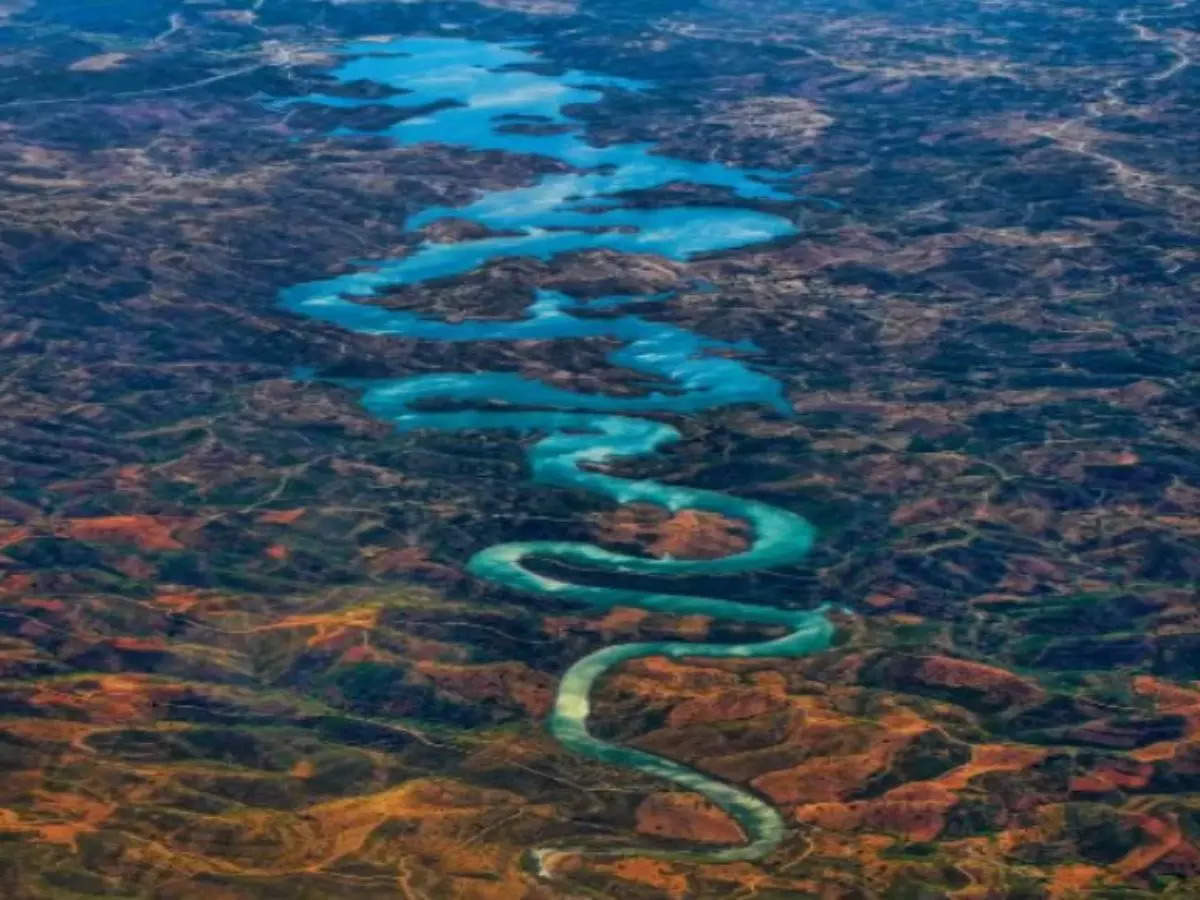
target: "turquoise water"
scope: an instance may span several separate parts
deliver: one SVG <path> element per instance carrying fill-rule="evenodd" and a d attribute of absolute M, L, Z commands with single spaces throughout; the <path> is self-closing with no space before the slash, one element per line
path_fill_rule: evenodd
<path fill-rule="evenodd" d="M 720 575 L 793 564 L 807 554 L 816 533 L 804 518 L 769 505 L 714 492 L 604 474 L 596 468 L 617 458 L 644 455 L 680 438 L 675 428 L 637 413 L 689 413 L 733 403 L 754 403 L 787 415 L 789 409 L 778 382 L 736 357 L 756 350 L 752 344 L 724 342 L 629 314 L 600 319 L 575 316 L 582 302 L 558 291 L 536 291 L 523 319 L 450 323 L 364 303 L 382 289 L 466 273 L 506 256 L 543 257 L 576 250 L 601 248 L 681 259 L 794 234 L 790 219 L 754 208 L 694 206 L 636 209 L 625 206 L 621 193 L 683 182 L 726 189 L 730 198 L 759 203 L 793 200 L 786 184 L 800 173 L 753 170 L 668 158 L 644 143 L 591 146 L 563 110 L 570 104 L 597 102 L 605 90 L 643 90 L 641 81 L 571 71 L 550 75 L 525 68 L 539 61 L 531 49 L 455 39 L 409 38 L 349 44 L 333 76 L 344 83 L 367 79 L 402 91 L 382 101 L 314 94 L 293 101 L 344 107 L 385 103 L 417 112 L 381 132 L 399 144 L 430 142 L 551 157 L 572 168 L 519 188 L 489 192 L 461 207 L 424 209 L 405 223 L 413 230 L 445 216 L 467 219 L 505 234 L 454 243 L 423 243 L 405 257 L 376 261 L 346 275 L 290 286 L 279 293 L 284 309 L 361 333 L 440 341 L 511 341 L 605 337 L 620 342 L 609 361 L 647 376 L 648 390 L 635 398 L 575 392 L 511 373 L 475 372 L 355 381 L 367 410 L 405 430 L 507 429 L 543 435 L 527 451 L 534 482 L 594 492 L 620 503 L 649 502 L 671 510 L 700 509 L 747 521 L 753 537 L 746 551 L 711 561 L 633 557 L 581 542 L 529 541 L 493 545 L 467 562 L 470 573 L 508 588 L 599 609 L 626 606 L 672 614 L 781 626 L 788 630 L 782 638 L 742 644 L 652 642 L 621 644 L 598 650 L 570 666 L 560 683 L 547 727 L 564 746 L 585 757 L 645 772 L 702 794 L 734 817 L 748 837 L 743 845 L 667 853 L 630 847 L 601 851 L 722 861 L 757 858 L 775 848 L 787 829 L 775 809 L 752 793 L 660 756 L 599 740 L 587 731 L 590 692 L 597 679 L 624 661 L 648 656 L 729 658 L 799 656 L 828 647 L 833 630 L 824 610 L 796 611 L 706 597 L 580 585 L 539 574 L 525 564 L 530 559 L 554 560 L 602 571 L 638 575 Z M 441 399 L 481 407 L 499 399 L 522 409 L 471 408 L 449 412 L 422 412 L 420 401 Z M 515 121 L 560 126 L 553 134 L 517 133 L 505 127 Z M 613 296 L 587 304 L 617 310 L 636 298 Z"/>

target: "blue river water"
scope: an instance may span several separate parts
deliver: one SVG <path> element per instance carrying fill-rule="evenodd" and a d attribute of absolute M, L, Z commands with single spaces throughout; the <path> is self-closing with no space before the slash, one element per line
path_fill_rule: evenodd
<path fill-rule="evenodd" d="M 647 454 L 681 437 L 673 426 L 638 414 L 685 414 L 730 404 L 758 404 L 786 415 L 789 409 L 779 383 L 738 358 L 754 345 L 720 341 L 627 313 L 601 319 L 574 315 L 584 303 L 561 292 L 536 290 L 522 319 L 446 322 L 375 305 L 370 299 L 383 289 L 465 274 L 507 256 L 546 258 L 569 251 L 598 249 L 658 255 L 677 260 L 785 237 L 797 230 L 788 218 L 733 202 L 787 201 L 798 173 L 749 169 L 669 158 L 643 142 L 593 146 L 563 109 L 601 100 L 607 90 L 642 91 L 648 86 L 636 80 L 571 71 L 548 75 L 531 48 L 450 38 L 407 38 L 348 44 L 332 76 L 345 84 L 365 79 L 397 90 L 382 100 L 318 93 L 282 102 L 346 108 L 384 103 L 413 113 L 379 133 L 402 145 L 432 143 L 553 158 L 571 168 L 517 188 L 487 192 L 463 206 L 425 208 L 405 223 L 412 230 L 451 215 L 501 233 L 452 243 L 425 242 L 403 257 L 361 263 L 349 274 L 287 287 L 279 293 L 283 309 L 353 331 L 410 340 L 467 341 L 563 340 L 605 336 L 620 343 L 610 362 L 646 375 L 655 388 L 633 398 L 575 392 L 507 372 L 462 372 L 354 382 L 368 411 L 404 430 L 510 429 L 539 436 L 528 449 L 530 476 L 534 482 L 597 493 L 619 503 L 653 503 L 669 510 L 700 509 L 747 521 L 753 534 L 747 550 L 712 561 L 634 557 L 576 541 L 529 541 L 498 544 L 478 552 L 467 564 L 470 573 L 508 588 L 598 609 L 626 607 L 783 627 L 782 638 L 737 644 L 666 641 L 621 644 L 603 648 L 572 664 L 560 682 L 547 728 L 564 746 L 588 758 L 641 771 L 700 793 L 733 817 L 747 837 L 743 844 L 672 852 L 635 846 L 574 849 L 720 861 L 758 858 L 774 849 L 787 831 L 779 812 L 753 793 L 658 755 L 597 739 L 587 729 L 592 686 L 607 672 L 626 661 L 646 656 L 731 658 L 800 656 L 828 647 L 834 630 L 823 609 L 799 611 L 697 596 L 575 584 L 541 574 L 525 564 L 532 559 L 554 560 L 603 572 L 664 576 L 731 574 L 795 563 L 806 555 L 816 535 L 810 522 L 786 510 L 716 492 L 608 475 L 597 469 L 613 459 Z M 625 193 L 685 182 L 726 190 L 731 205 L 631 208 Z M 455 411 L 426 411 L 419 400 L 455 400 Z M 608 297 L 600 304 L 615 310 L 638 297 Z M 564 848 L 535 848 L 539 861 Z M 497 399 L 514 406 L 513 410 L 493 408 Z M 514 123 L 548 127 L 514 129 Z"/>

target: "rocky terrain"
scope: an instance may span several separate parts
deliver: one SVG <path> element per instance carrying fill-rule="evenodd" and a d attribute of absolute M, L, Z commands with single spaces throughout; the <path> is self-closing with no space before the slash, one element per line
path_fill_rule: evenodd
<path fill-rule="evenodd" d="M 964 2 L 823 4 L 766 0 L 407 3 L 218 0 L 211 3 L 0 3 L 0 883 L 12 898 L 745 898 L 1045 900 L 1195 897 L 1200 890 L 1200 373 L 1200 129 L 1197 4 Z M 605 679 L 593 700 L 595 731 L 755 790 L 787 818 L 789 839 L 764 861 L 721 865 L 563 853 L 534 864 L 529 847 L 585 839 L 660 850 L 740 841 L 738 826 L 695 795 L 566 753 L 541 728 L 560 674 L 574 659 L 617 640 L 761 638 L 764 629 L 618 609 L 599 615 L 489 587 L 463 572 L 467 557 L 496 541 L 567 537 L 657 556 L 712 559 L 746 546 L 745 525 L 710 514 L 628 506 L 526 481 L 524 438 L 509 433 L 399 434 L 367 414 L 343 379 L 482 369 L 512 371 L 575 390 L 638 396 L 646 379 L 607 361 L 606 339 L 458 345 L 360 336 L 279 311 L 279 287 L 466 234 L 454 221 L 407 233 L 408 213 L 531 182 L 560 164 L 541 158 L 326 135 L 338 125 L 376 131 L 412 110 L 271 105 L 330 85 L 331 51 L 350 37 L 427 32 L 534 43 L 546 64 L 654 80 L 641 96 L 615 91 L 574 113 L 594 142 L 651 141 L 674 156 L 807 171 L 795 201 L 760 204 L 797 222 L 799 236 L 683 263 L 604 252 L 501 261 L 449 283 L 396 290 L 379 302 L 439 318 L 518 317 L 536 286 L 587 297 L 644 293 L 637 314 L 759 348 L 745 357 L 785 383 L 792 419 L 747 405 L 671 419 L 685 440 L 613 471 L 755 498 L 806 515 L 821 531 L 806 565 L 670 588 L 794 608 L 836 604 L 837 646 L 803 660 L 642 660 Z M 630 204 L 728 203 L 717 191 L 679 184 L 629 197 Z"/>

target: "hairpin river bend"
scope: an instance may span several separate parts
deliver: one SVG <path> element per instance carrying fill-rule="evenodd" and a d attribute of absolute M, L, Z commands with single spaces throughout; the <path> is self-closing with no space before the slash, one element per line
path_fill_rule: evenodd
<path fill-rule="evenodd" d="M 754 643 L 638 642 L 605 647 L 573 663 L 561 679 L 547 727 L 564 746 L 584 757 L 656 776 L 703 795 L 733 817 L 748 838 L 740 845 L 672 852 L 625 846 L 599 852 L 665 856 L 717 862 L 759 858 L 773 849 L 787 832 L 779 812 L 752 793 L 660 756 L 600 740 L 587 732 L 590 690 L 599 677 L 625 661 L 642 657 L 796 657 L 828 647 L 834 630 L 824 610 L 796 611 L 705 597 L 573 584 L 534 572 L 524 564 L 533 557 L 631 576 L 725 575 L 796 563 L 815 539 L 812 525 L 793 512 L 715 492 L 611 476 L 595 469 L 608 460 L 646 454 L 680 437 L 672 426 L 637 413 L 687 413 L 734 403 L 757 403 L 788 414 L 780 385 L 724 352 L 751 349 L 631 315 L 599 319 L 572 315 L 582 302 L 561 292 L 538 291 L 522 320 L 445 322 L 370 304 L 378 289 L 467 273 L 496 259 L 600 248 L 681 259 L 794 234 L 790 220 L 749 208 L 685 206 L 638 210 L 620 204 L 618 194 L 678 182 L 723 187 L 742 199 L 789 199 L 783 184 L 795 174 L 673 159 L 640 142 L 592 147 L 561 111 L 570 104 L 596 102 L 605 87 L 642 91 L 641 81 L 572 71 L 550 76 L 533 68 L 539 57 L 527 48 L 450 38 L 408 38 L 348 44 L 332 74 L 343 83 L 367 80 L 403 90 L 382 100 L 315 94 L 289 101 L 348 107 L 382 103 L 417 109 L 441 103 L 434 112 L 408 117 L 381 132 L 399 144 L 437 143 L 550 157 L 570 165 L 569 173 L 543 176 L 530 186 L 486 193 L 462 208 L 429 207 L 408 219 L 411 230 L 448 215 L 485 225 L 492 236 L 453 243 L 424 243 L 405 257 L 375 261 L 348 275 L 290 286 L 279 293 L 283 309 L 357 332 L 421 340 L 492 341 L 606 336 L 622 343 L 609 359 L 660 381 L 668 390 L 630 398 L 569 391 L 509 373 L 453 373 L 358 382 L 367 410 L 405 430 L 509 429 L 542 435 L 527 451 L 533 481 L 598 493 L 620 504 L 638 502 L 713 512 L 748 522 L 754 535 L 747 550 L 715 560 L 654 559 L 624 555 L 587 543 L 542 540 L 496 544 L 475 554 L 467 564 L 471 574 L 511 589 L 599 609 L 624 606 L 664 613 L 788 627 L 786 636 Z M 454 399 L 456 412 L 421 412 L 422 399 Z M 507 411 L 482 407 L 497 397 L 537 411 Z M 516 121 L 562 126 L 536 130 L 504 127 Z M 602 303 L 614 309 L 637 298 L 610 297 Z"/>

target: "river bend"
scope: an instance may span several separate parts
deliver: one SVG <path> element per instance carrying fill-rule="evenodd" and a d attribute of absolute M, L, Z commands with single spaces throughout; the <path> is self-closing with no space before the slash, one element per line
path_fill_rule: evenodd
<path fill-rule="evenodd" d="M 672 426 L 638 414 L 684 414 L 735 403 L 752 403 L 789 413 L 779 382 L 737 358 L 753 345 L 720 341 L 629 313 L 601 319 L 573 315 L 583 302 L 560 292 L 537 290 L 521 320 L 446 322 L 372 305 L 369 299 L 381 289 L 467 273 L 503 257 L 530 256 L 542 259 L 572 251 L 598 248 L 678 259 L 780 238 L 796 231 L 788 218 L 734 205 L 633 209 L 620 195 L 677 182 L 716 187 L 746 201 L 791 199 L 787 184 L 796 174 L 681 160 L 656 153 L 649 143 L 592 146 L 563 110 L 573 104 L 597 102 L 607 88 L 639 92 L 648 86 L 636 80 L 572 71 L 548 75 L 531 49 L 452 38 L 408 38 L 348 44 L 332 76 L 344 83 L 369 80 L 399 91 L 381 100 L 318 93 L 288 101 L 347 108 L 381 103 L 421 111 L 380 132 L 398 144 L 434 143 L 551 157 L 571 167 L 524 187 L 487 192 L 463 206 L 427 208 L 407 220 L 412 230 L 449 215 L 485 226 L 489 236 L 455 243 L 422 243 L 406 256 L 363 263 L 351 274 L 290 286 L 279 293 L 283 309 L 360 333 L 440 341 L 505 341 L 608 337 L 620 343 L 609 361 L 645 375 L 659 386 L 635 398 L 575 392 L 510 373 L 452 373 L 356 382 L 368 411 L 404 430 L 508 429 L 541 435 L 527 451 L 534 482 L 593 492 L 620 504 L 643 501 L 674 511 L 691 508 L 746 521 L 753 532 L 748 549 L 713 560 L 650 559 L 617 553 L 588 543 L 553 541 L 506 542 L 478 551 L 467 564 L 471 574 L 508 588 L 602 610 L 618 606 L 787 628 L 784 637 L 736 644 L 667 641 L 618 644 L 601 649 L 570 665 L 559 685 L 547 727 L 563 745 L 583 757 L 644 772 L 701 794 L 733 817 L 748 839 L 739 845 L 671 852 L 628 846 L 598 852 L 726 861 L 755 859 L 771 851 L 787 832 L 779 812 L 755 794 L 663 757 L 598 739 L 587 730 L 590 692 L 597 679 L 625 661 L 642 657 L 795 657 L 827 648 L 834 630 L 823 610 L 796 611 L 714 598 L 577 584 L 540 574 L 526 564 L 531 559 L 553 560 L 604 572 L 654 576 L 725 575 L 797 563 L 811 547 L 815 529 L 803 518 L 786 510 L 716 492 L 607 475 L 596 468 L 616 458 L 648 454 L 680 437 Z M 455 400 L 455 412 L 427 412 L 420 400 Z M 535 412 L 484 408 L 497 398 Z M 617 310 L 636 297 L 610 297 L 601 302 Z M 539 860 L 552 850 L 534 850 Z"/>

